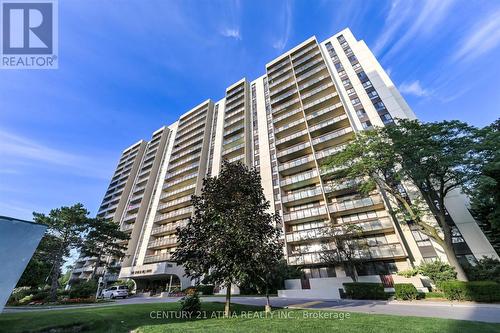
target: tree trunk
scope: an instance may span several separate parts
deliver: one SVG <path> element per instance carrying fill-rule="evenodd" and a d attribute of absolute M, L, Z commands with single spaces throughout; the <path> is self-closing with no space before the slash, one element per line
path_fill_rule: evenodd
<path fill-rule="evenodd" d="M 444 242 L 441 244 L 446 255 L 450 265 L 454 267 L 457 274 L 457 279 L 463 281 L 468 281 L 467 276 L 465 272 L 457 259 L 455 251 L 453 247 L 452 238 L 451 228 L 448 224 L 445 217 L 444 212 L 444 201 L 441 200 L 441 205 L 440 209 L 436 206 L 430 194 L 426 193 L 421 190 L 421 192 L 429 208 L 433 214 L 436 218 L 443 232 L 444 236 Z"/>
<path fill-rule="evenodd" d="M 443 234 L 444 232 L 444 241 L 443 248 L 450 264 L 454 267 L 457 273 L 457 279 L 461 281 L 468 281 L 467 275 L 458 260 L 453 246 L 452 239 L 451 229 L 446 223 L 446 221 L 444 221 Z M 443 220 L 445 216 L 438 217 Z"/>
<path fill-rule="evenodd" d="M 358 282 L 358 273 L 356 267 L 356 266 L 354 263 L 352 266 L 352 270 L 353 278 L 354 282 Z"/>
<path fill-rule="evenodd" d="M 57 301 L 57 297 L 58 281 L 60 273 L 60 267 L 62 259 L 59 255 L 55 258 L 51 274 L 50 298 L 51 302 L 55 302 Z"/>
<path fill-rule="evenodd" d="M 91 277 L 90 279 L 92 280 L 96 278 L 97 271 L 99 266 L 100 266 L 101 260 L 100 255 L 98 255 L 97 258 L 95 265 L 95 266 L 92 272 Z M 96 280 L 98 280 L 97 278 Z"/>
<path fill-rule="evenodd" d="M 230 308 L 231 290 L 231 283 L 228 283 L 227 286 L 225 303 L 224 314 L 225 317 L 229 317 L 230 315 Z"/>
<path fill-rule="evenodd" d="M 269 296 L 269 290 L 270 289 L 266 288 L 266 299 L 265 312 L 267 313 L 271 313 L 271 308 Z"/>

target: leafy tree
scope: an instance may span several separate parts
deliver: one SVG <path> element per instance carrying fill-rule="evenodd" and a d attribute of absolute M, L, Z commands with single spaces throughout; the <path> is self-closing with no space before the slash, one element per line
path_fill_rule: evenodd
<path fill-rule="evenodd" d="M 124 257 L 127 246 L 121 242 L 129 239 L 128 234 L 120 230 L 119 225 L 110 220 L 107 220 L 100 218 L 89 219 L 88 227 L 86 231 L 86 238 L 81 247 L 81 252 L 86 256 L 95 257 L 97 258 L 91 277 L 93 279 L 97 279 L 97 269 L 101 266 L 103 257 L 110 257 L 118 260 Z"/>
<path fill-rule="evenodd" d="M 452 242 L 452 226 L 444 204 L 446 196 L 454 190 L 460 190 L 470 185 L 472 179 L 477 176 L 478 172 L 479 159 L 476 150 L 478 137 L 476 129 L 460 121 L 446 121 L 424 124 L 414 120 L 400 120 L 397 125 L 384 128 L 392 142 L 397 157 L 397 161 L 405 175 L 420 191 L 424 200 L 436 219 L 443 233 L 444 244 L 443 248 L 449 261 L 456 268 L 458 279 L 463 280 L 467 279 L 464 271 L 457 258 Z"/>
<path fill-rule="evenodd" d="M 483 161 L 480 175 L 475 181 L 470 191 L 471 199 L 471 211 L 480 226 L 483 230 L 498 253 L 500 253 L 500 118 L 493 123 L 480 130 L 479 134 L 481 139 L 479 144 L 478 149 Z"/>
<path fill-rule="evenodd" d="M 224 161 L 219 176 L 204 179 L 201 195 L 191 197 L 194 208 L 194 214 L 187 226 L 178 230 L 179 245 L 173 257 L 175 261 L 184 266 L 187 276 L 197 279 L 203 278 L 204 282 L 227 286 L 226 294 L 225 315 L 229 317 L 230 309 L 231 285 L 247 279 L 251 276 L 253 271 L 261 269 L 262 255 L 256 255 L 260 249 L 270 243 L 269 235 L 275 235 L 275 225 L 279 221 L 277 216 L 267 212 L 270 206 L 263 193 L 260 176 L 255 169 L 249 169 L 241 163 L 231 163 Z"/>
<path fill-rule="evenodd" d="M 481 258 L 483 259 L 478 260 L 477 264 L 473 266 L 471 265 L 467 268 L 467 272 L 469 277 L 472 281 L 495 281 L 500 283 L 500 260 L 486 257 Z"/>
<path fill-rule="evenodd" d="M 89 223 L 88 212 L 80 203 L 69 207 L 65 206 L 57 209 L 52 209 L 48 215 L 40 213 L 33 213 L 35 222 L 46 224 L 48 227 L 45 235 L 50 235 L 52 244 L 49 249 L 48 255 L 51 260 L 52 267 L 50 277 L 50 297 L 51 301 L 56 301 L 57 297 L 58 280 L 61 273 L 61 267 L 64 262 L 64 257 L 68 256 L 71 249 L 79 248 L 83 242 L 84 232 Z"/>
<path fill-rule="evenodd" d="M 362 228 L 355 224 L 345 224 L 341 225 L 330 225 L 326 234 L 328 239 L 325 244 L 322 245 L 322 250 L 320 254 L 320 259 L 324 262 L 332 266 L 342 265 L 346 273 L 357 283 L 358 279 L 357 266 L 366 260 L 362 254 L 367 247 L 367 244 L 361 239 L 362 233 Z"/>
<path fill-rule="evenodd" d="M 56 237 L 46 233 L 42 238 L 36 250 L 23 273 L 17 284 L 17 287 L 21 287 L 28 286 L 34 288 L 46 285 L 54 263 L 54 254 L 58 248 L 59 244 Z"/>
<path fill-rule="evenodd" d="M 455 268 L 438 260 L 431 262 L 427 263 L 423 263 L 417 267 L 419 274 L 429 277 L 432 280 L 434 284 L 438 285 L 439 283 L 444 281 L 455 280 L 458 274 L 455 272 Z"/>
<path fill-rule="evenodd" d="M 271 290 L 276 289 L 276 286 L 281 284 L 283 280 L 285 271 L 283 269 L 284 258 L 283 253 L 283 244 L 280 242 L 281 230 L 275 228 L 268 234 L 263 236 L 264 243 L 258 248 L 256 248 L 254 254 L 257 264 L 248 276 L 250 285 L 254 285 L 260 294 L 265 294 L 266 298 L 265 312 L 269 313 L 271 312 L 271 308 L 269 296 Z"/>
<path fill-rule="evenodd" d="M 386 199 L 392 217 L 401 222 L 415 223 L 421 231 L 439 244 L 444 246 L 444 240 L 435 224 L 430 223 L 422 218 L 424 211 L 421 201 L 415 200 L 411 201 L 401 185 L 406 176 L 397 164 L 396 151 L 384 128 L 377 128 L 358 133 L 355 139 L 348 144 L 345 149 L 329 157 L 322 166 L 324 170 L 342 169 L 339 180 L 330 180 L 330 183 L 342 182 L 346 179 L 356 180 L 357 190 L 361 193 L 366 195 L 376 189 L 380 190 L 384 197 L 389 196 L 395 199 L 398 206 L 393 208 Z M 397 219 L 397 215 L 403 216 Z"/>

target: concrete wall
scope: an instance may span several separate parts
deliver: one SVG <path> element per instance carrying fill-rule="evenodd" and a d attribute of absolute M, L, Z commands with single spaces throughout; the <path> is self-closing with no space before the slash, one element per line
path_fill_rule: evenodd
<path fill-rule="evenodd" d="M 31 258 L 43 235 L 47 226 L 0 216 L 0 265 L 2 268 L 2 276 L 0 280 L 0 314 L 4 306 Z"/>

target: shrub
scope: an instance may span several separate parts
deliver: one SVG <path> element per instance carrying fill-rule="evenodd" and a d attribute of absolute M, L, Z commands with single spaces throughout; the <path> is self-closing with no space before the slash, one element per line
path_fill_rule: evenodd
<path fill-rule="evenodd" d="M 204 295 L 213 295 L 214 291 L 214 285 L 200 285 L 196 287 L 197 291 Z"/>
<path fill-rule="evenodd" d="M 469 282 L 459 281 L 444 281 L 439 284 L 439 287 L 442 291 L 448 300 L 457 300 L 464 301 L 462 300 L 484 302 L 495 302 L 500 301 L 500 285 L 493 281 L 473 281 Z"/>
<path fill-rule="evenodd" d="M 395 290 L 395 295 L 396 299 L 405 300 L 413 300 L 417 299 L 418 295 L 418 292 L 416 288 L 413 284 L 409 283 L 403 283 L 399 284 L 395 284 L 394 286 Z"/>
<path fill-rule="evenodd" d="M 431 279 L 435 285 L 445 281 L 455 280 L 457 275 L 454 268 L 447 264 L 440 261 L 433 261 L 435 262 L 425 263 L 421 264 L 418 268 L 419 273 Z"/>
<path fill-rule="evenodd" d="M 31 295 L 33 292 L 30 287 L 19 287 L 14 289 L 8 300 L 8 304 L 12 304 L 12 305 L 16 304 L 22 299 L 27 296 Z"/>
<path fill-rule="evenodd" d="M 352 283 L 344 283 L 344 288 L 348 297 L 352 299 L 387 299 L 388 295 L 384 291 L 384 286 L 380 283 L 364 283 L 354 282 Z"/>
<path fill-rule="evenodd" d="M 189 294 L 184 297 L 180 300 L 181 304 L 181 311 L 191 313 L 189 314 L 198 313 L 201 309 L 201 305 L 198 294 L 195 291 L 193 294 Z"/>
<path fill-rule="evenodd" d="M 93 296 L 95 296 L 95 294 L 97 290 L 97 284 L 96 282 L 91 280 L 92 281 L 80 282 L 73 285 L 72 286 L 69 292 L 69 297 L 72 298 L 87 298 Z"/>
<path fill-rule="evenodd" d="M 34 293 L 31 298 L 31 301 L 44 301 L 48 299 L 50 295 L 50 292 L 48 291 L 38 291 Z"/>
<path fill-rule="evenodd" d="M 402 276 L 403 276 L 407 278 L 413 277 L 419 273 L 418 268 L 412 268 L 414 269 L 403 270 L 405 271 L 400 271 L 396 274 Z"/>
<path fill-rule="evenodd" d="M 480 259 L 475 266 L 468 266 L 466 270 L 468 276 L 471 281 L 495 281 L 500 284 L 500 261 L 496 259 L 485 257 L 482 258 L 484 259 Z"/>
<path fill-rule="evenodd" d="M 444 293 L 440 292 L 429 292 L 427 293 L 423 293 L 423 297 L 427 299 L 430 298 L 445 298 L 445 297 Z"/>
<path fill-rule="evenodd" d="M 129 292 L 131 292 L 134 290 L 135 286 L 135 284 L 133 280 L 132 279 L 129 279 L 125 280 L 119 280 L 112 284 L 111 286 L 119 286 L 124 285 L 128 287 Z"/>

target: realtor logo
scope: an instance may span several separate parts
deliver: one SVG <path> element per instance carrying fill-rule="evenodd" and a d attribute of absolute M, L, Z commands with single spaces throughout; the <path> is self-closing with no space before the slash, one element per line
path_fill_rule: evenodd
<path fill-rule="evenodd" d="M 0 0 L 2 24 L 1 25 L 1 68 L 6 69 L 46 69 L 57 68 L 58 63 L 57 50 L 57 4 L 55 0 Z"/>

